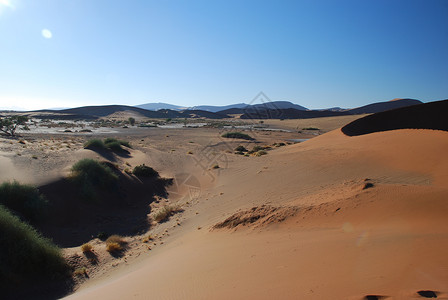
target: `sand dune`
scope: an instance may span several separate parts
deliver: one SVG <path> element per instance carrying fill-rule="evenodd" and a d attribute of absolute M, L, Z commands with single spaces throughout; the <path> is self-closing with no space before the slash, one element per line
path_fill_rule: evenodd
<path fill-rule="evenodd" d="M 448 299 L 448 259 L 445 254 L 448 244 L 447 198 L 448 158 L 444 154 L 448 148 L 448 133 L 441 131 L 404 129 L 350 137 L 337 130 L 303 143 L 277 150 L 267 156 L 254 160 L 246 160 L 236 157 L 220 174 L 215 185 L 202 191 L 202 197 L 184 213 L 186 219 L 165 245 L 129 269 L 116 272 L 107 279 L 90 283 L 68 299 L 145 299 L 149 297 L 159 299 L 362 299 L 368 295 L 387 296 L 391 299 L 421 299 L 417 292 L 421 290 L 436 290 L 440 299 Z M 227 224 L 234 224 L 212 229 L 217 224 Z"/>

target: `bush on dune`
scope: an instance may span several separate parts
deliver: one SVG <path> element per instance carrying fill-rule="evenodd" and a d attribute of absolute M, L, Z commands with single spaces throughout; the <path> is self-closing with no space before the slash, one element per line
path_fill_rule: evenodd
<path fill-rule="evenodd" d="M 21 221 L 18 217 L 13 215 L 8 209 L 1 205 L 0 206 L 0 285 L 7 289 L 12 289 L 30 280 L 50 278 L 54 279 L 63 275 L 68 271 L 68 267 L 61 254 L 61 250 L 49 240 L 45 238 L 40 234 L 30 225 Z"/>
<path fill-rule="evenodd" d="M 121 146 L 124 146 L 128 148 L 132 148 L 129 142 L 115 139 L 116 138 L 105 138 L 104 141 L 103 141 L 99 139 L 93 139 L 89 140 L 84 144 L 84 148 L 87 149 L 99 151 L 100 150 L 109 150 L 115 152 L 122 152 L 127 151 Z"/>
<path fill-rule="evenodd" d="M 118 176 L 113 173 L 112 169 L 105 164 L 92 159 L 82 159 L 73 165 L 71 172 L 71 179 L 80 187 L 80 191 L 83 197 L 88 198 L 94 198 L 94 187 L 106 188 L 111 186 L 118 181 Z"/>
<path fill-rule="evenodd" d="M 133 173 L 135 176 L 142 177 L 159 177 L 159 173 L 152 168 L 147 166 L 144 164 L 134 167 L 132 174 Z"/>
<path fill-rule="evenodd" d="M 88 140 L 84 145 L 85 150 L 86 149 L 97 150 L 102 150 L 106 149 L 106 147 L 103 142 L 102 140 L 98 139 L 90 139 L 92 140 Z"/>
<path fill-rule="evenodd" d="M 30 221 L 36 221 L 43 217 L 47 204 L 47 200 L 41 195 L 36 187 L 29 185 L 21 184 L 16 181 L 12 182 L 5 182 L 0 185 L 0 203 L 17 214 Z"/>
<path fill-rule="evenodd" d="M 227 138 L 235 138 L 249 140 L 254 140 L 254 138 L 253 138 L 247 134 L 246 134 L 239 132 L 227 132 L 222 135 L 222 137 Z"/>

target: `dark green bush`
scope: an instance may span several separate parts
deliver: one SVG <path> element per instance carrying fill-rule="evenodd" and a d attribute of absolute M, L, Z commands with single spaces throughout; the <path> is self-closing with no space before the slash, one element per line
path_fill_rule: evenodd
<path fill-rule="evenodd" d="M 98 139 L 90 139 L 92 140 L 88 140 L 84 145 L 85 150 L 86 149 L 97 150 L 101 150 L 106 149 L 106 147 L 102 140 Z"/>
<path fill-rule="evenodd" d="M 71 172 L 72 172 L 71 177 L 74 182 L 79 186 L 81 195 L 86 198 L 94 198 L 95 194 L 94 189 L 95 187 L 106 188 L 111 186 L 118 181 L 118 176 L 114 174 L 111 168 L 104 163 L 91 159 L 82 159 L 73 165 Z"/>
<path fill-rule="evenodd" d="M 29 185 L 21 184 L 16 181 L 12 182 L 5 182 L 0 185 L 0 203 L 17 214 L 31 221 L 35 221 L 39 219 L 44 215 L 47 204 L 47 200 L 41 195 L 36 187 Z"/>
<path fill-rule="evenodd" d="M 244 146 L 240 145 L 234 149 L 236 150 L 234 151 L 241 152 L 246 152 L 248 151 Z"/>
<path fill-rule="evenodd" d="M 159 173 L 152 168 L 147 166 L 144 164 L 134 167 L 132 174 L 133 173 L 135 176 L 142 177 L 159 177 Z"/>
<path fill-rule="evenodd" d="M 254 146 L 252 150 L 248 152 L 250 154 L 255 153 L 259 151 L 264 149 L 263 147 L 259 146 Z"/>
<path fill-rule="evenodd" d="M 302 130 L 321 130 L 319 128 L 311 127 L 304 127 L 306 128 L 302 128 Z"/>
<path fill-rule="evenodd" d="M 132 148 L 129 142 L 121 140 L 118 140 L 114 138 L 106 138 L 105 140 L 104 138 L 104 143 L 109 149 L 109 146 L 107 145 L 118 143 L 120 145 L 124 146 L 128 148 Z"/>
<path fill-rule="evenodd" d="M 239 132 L 227 132 L 222 135 L 222 137 L 227 138 L 235 138 L 249 140 L 254 140 L 253 138 L 246 134 Z"/>
<path fill-rule="evenodd" d="M 119 152 L 126 151 L 121 147 L 124 146 L 128 148 L 132 148 L 129 142 L 115 139 L 116 138 L 105 138 L 104 141 L 103 141 L 99 139 L 92 139 L 86 142 L 84 146 L 85 149 L 98 150 L 106 150 L 106 149 L 110 150 L 114 152 Z"/>
<path fill-rule="evenodd" d="M 0 205 L 0 283 L 0 287 L 12 289 L 30 280 L 48 278 L 55 278 L 67 273 L 68 267 L 61 254 L 61 250 L 49 240 L 45 238 L 40 234 L 30 225 L 21 221 L 18 217 L 14 216 L 8 209 Z"/>

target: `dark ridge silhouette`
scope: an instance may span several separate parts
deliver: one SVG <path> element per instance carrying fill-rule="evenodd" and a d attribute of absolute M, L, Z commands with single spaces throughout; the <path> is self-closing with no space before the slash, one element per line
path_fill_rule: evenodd
<path fill-rule="evenodd" d="M 257 109 L 251 108 L 244 111 L 244 113 L 239 117 L 242 119 L 304 119 L 335 116 L 350 115 L 350 113 L 346 112 L 331 111 L 325 110 L 299 110 L 291 108 L 287 109 L 275 109 L 277 110 L 269 109 Z M 225 111 L 225 113 L 230 113 L 229 111 Z"/>
<path fill-rule="evenodd" d="M 136 107 L 123 105 L 106 105 L 102 106 L 87 106 L 75 108 L 59 110 L 43 110 L 33 111 L 35 118 L 56 119 L 95 119 L 108 116 L 114 113 L 126 111 L 137 113 L 143 116 L 150 118 L 199 118 L 220 119 L 230 117 L 225 114 L 199 110 L 191 110 L 177 111 L 169 109 L 163 109 L 156 111 L 148 110 Z M 37 113 L 41 113 L 43 115 L 35 114 Z"/>
<path fill-rule="evenodd" d="M 381 102 L 374 103 L 360 107 L 347 110 L 345 110 L 351 114 L 361 114 L 376 113 L 394 109 L 404 107 L 415 105 L 422 104 L 422 102 L 418 100 L 412 99 L 400 99 L 396 100 Z"/>
<path fill-rule="evenodd" d="M 377 132 L 401 129 L 428 129 L 448 131 L 448 100 L 442 100 L 428 103 L 410 106 L 373 114 L 356 120 L 346 125 L 341 129 L 343 133 L 349 136 L 357 136 Z"/>

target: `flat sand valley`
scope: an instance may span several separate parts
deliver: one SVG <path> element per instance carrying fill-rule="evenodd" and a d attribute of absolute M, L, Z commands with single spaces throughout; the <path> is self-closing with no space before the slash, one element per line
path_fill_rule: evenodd
<path fill-rule="evenodd" d="M 115 211 L 106 219 L 94 213 L 80 223 L 72 223 L 64 228 L 42 228 L 62 247 L 66 258 L 77 268 L 86 268 L 84 273 L 73 277 L 73 293 L 67 299 L 384 299 L 423 299 L 418 292 L 432 291 L 441 299 L 448 299 L 448 220 L 448 184 L 448 133 L 444 131 L 420 129 L 401 129 L 350 137 L 343 134 L 339 128 L 358 117 L 352 116 L 303 120 L 256 120 L 254 124 L 268 128 L 155 128 L 116 128 L 108 132 L 21 132 L 18 139 L 0 137 L 0 181 L 15 180 L 36 185 L 45 190 L 56 181 L 69 175 L 71 166 L 83 157 L 111 162 L 125 176 L 135 166 L 144 164 L 157 170 L 163 178 L 173 178 L 166 195 L 135 193 L 144 200 L 148 208 L 131 207 L 129 211 Z M 111 137 L 130 142 L 132 148 L 125 154 L 105 154 L 83 148 L 88 139 Z M 95 225 L 123 235 L 127 243 L 127 249 L 119 256 L 110 255 L 96 234 L 100 231 Z M 166 205 L 178 207 L 178 211 L 165 222 L 154 222 L 154 214 Z M 249 150 L 256 146 L 262 147 L 267 154 L 257 156 L 236 154 L 234 149 L 241 145 Z M 255 140 L 225 139 L 222 134 L 230 131 L 239 131 L 249 134 Z M 93 245 L 93 259 L 82 252 L 80 247 L 84 242 Z M 297 144 L 291 140 L 307 140 Z"/>

